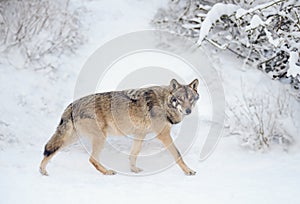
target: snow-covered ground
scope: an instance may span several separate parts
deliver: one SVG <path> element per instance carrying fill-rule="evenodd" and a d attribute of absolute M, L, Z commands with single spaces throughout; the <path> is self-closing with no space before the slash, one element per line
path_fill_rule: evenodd
<path fill-rule="evenodd" d="M 98 173 L 88 162 L 88 156 L 85 152 L 75 149 L 60 153 L 49 165 L 50 177 L 42 177 L 37 170 L 41 157 L 41 150 L 38 145 L 26 148 L 22 147 L 9 149 L 1 153 L 0 157 L 1 165 L 1 199 L 3 203 L 87 203 L 99 203 L 103 202 L 112 203 L 213 203 L 299 203 L 298 193 L 299 185 L 299 164 L 300 154 L 291 154 L 279 152 L 274 152 L 267 154 L 250 154 L 241 150 L 232 138 L 222 139 L 213 155 L 207 160 L 203 162 L 198 161 L 199 150 L 194 146 L 185 157 L 186 162 L 198 172 L 194 177 L 185 176 L 176 165 L 161 173 L 143 177 L 136 177 L 120 175 L 110 176 L 104 176 Z"/>
<path fill-rule="evenodd" d="M 291 148 L 289 153 L 276 148 L 267 153 L 258 153 L 250 152 L 240 146 L 237 137 L 233 136 L 222 138 L 212 155 L 206 161 L 199 161 L 199 157 L 202 139 L 205 135 L 210 124 L 206 118 L 200 121 L 201 130 L 196 141 L 188 152 L 184 156 L 186 163 L 198 173 L 194 176 L 188 177 L 175 165 L 160 173 L 147 176 L 131 176 L 120 174 L 113 176 L 102 176 L 88 161 L 89 154 L 79 145 L 75 145 L 60 153 L 52 160 L 48 167 L 50 177 L 41 176 L 38 171 L 38 166 L 42 158 L 43 146 L 54 131 L 64 109 L 72 100 L 74 87 L 81 67 L 90 55 L 103 43 L 120 35 L 133 31 L 152 28 L 149 23 L 158 8 L 166 5 L 166 0 L 146 1 L 134 0 L 114 1 L 86 1 L 82 3 L 87 9 L 87 14 L 83 21 L 88 29 L 84 31 L 88 37 L 87 44 L 83 45 L 75 56 L 68 57 L 62 56 L 65 60 L 57 71 L 48 73 L 29 70 L 17 70 L 6 64 L 0 64 L 1 105 L 0 114 L 0 193 L 1 203 L 122 203 L 243 203 L 299 203 L 300 199 L 298 195 L 300 180 L 300 158 L 299 143 Z M 261 88 L 265 82 L 269 86 L 275 85 L 259 71 L 242 69 L 242 62 L 225 53 L 213 57 L 215 65 L 222 68 L 221 74 L 226 95 L 234 91 L 238 93 L 241 79 L 245 77 Z M 158 142 L 152 141 L 144 145 L 142 154 L 161 147 Z M 119 146 L 127 145 L 125 139 L 112 139 Z M 110 151 L 111 146 L 107 145 L 102 155 L 104 160 Z M 162 158 L 161 162 L 171 158 L 167 152 Z M 147 171 L 147 166 L 137 160 L 138 165 Z M 181 144 L 177 144 L 180 150 Z"/>

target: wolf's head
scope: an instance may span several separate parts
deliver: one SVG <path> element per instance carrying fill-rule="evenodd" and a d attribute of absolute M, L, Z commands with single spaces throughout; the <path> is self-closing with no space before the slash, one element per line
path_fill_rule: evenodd
<path fill-rule="evenodd" d="M 186 85 L 183 85 L 179 83 L 174 79 L 172 79 L 169 86 L 170 92 L 171 94 L 169 98 L 169 103 L 180 112 L 184 115 L 187 115 L 191 113 L 194 106 L 199 98 L 199 95 L 197 91 L 198 86 L 199 82 L 198 79 L 193 80 L 190 84 Z"/>

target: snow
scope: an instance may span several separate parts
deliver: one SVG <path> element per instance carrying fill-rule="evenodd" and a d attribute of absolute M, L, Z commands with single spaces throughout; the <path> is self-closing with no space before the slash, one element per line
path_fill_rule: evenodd
<path fill-rule="evenodd" d="M 261 25 L 262 25 L 266 24 L 264 22 L 258 15 L 254 15 L 251 20 L 250 23 L 250 24 L 248 27 L 247 25 L 245 29 L 246 31 L 248 30 L 256 28 Z"/>
<path fill-rule="evenodd" d="M 109 176 L 100 175 L 88 162 L 86 153 L 73 149 L 68 152 L 61 152 L 49 165 L 51 172 L 50 177 L 42 177 L 37 170 L 41 151 L 34 148 L 20 150 L 16 148 L 8 150 L 4 154 L 0 154 L 1 168 L 1 200 L 7 203 L 42 203 L 100 203 L 104 202 L 113 203 L 198 203 L 270 203 L 298 203 L 299 167 L 300 154 L 294 155 L 276 152 L 270 154 L 248 153 L 241 151 L 232 138 L 224 138 L 210 159 L 198 163 L 196 147 L 192 149 L 186 157 L 187 163 L 198 171 L 195 177 L 187 177 L 175 166 L 161 173 L 144 177 L 134 177 L 121 175 Z"/>
<path fill-rule="evenodd" d="M 264 30 L 268 39 L 268 41 L 276 47 L 278 47 L 280 43 L 280 40 L 282 39 L 278 38 L 274 40 L 274 38 L 272 36 L 271 32 L 269 31 L 265 28 Z"/>
<path fill-rule="evenodd" d="M 73 56 L 59 56 L 66 62 L 54 72 L 23 70 L 18 70 L 0 61 L 1 108 L 0 113 L 0 194 L 2 203 L 46 203 L 145 203 L 250 203 L 262 203 L 266 204 L 287 203 L 299 203 L 300 163 L 299 143 L 286 152 L 276 148 L 267 153 L 260 153 L 250 152 L 239 146 L 239 141 L 235 136 L 225 137 L 221 139 L 214 152 L 209 158 L 203 161 L 199 161 L 201 146 L 211 124 L 209 120 L 210 107 L 209 100 L 205 100 L 205 88 L 201 89 L 201 98 L 198 107 L 201 112 L 200 131 L 197 139 L 193 145 L 183 157 L 187 164 L 198 173 L 192 177 L 185 176 L 179 168 L 175 165 L 159 173 L 146 176 L 129 176 L 121 173 L 114 176 L 105 176 L 96 171 L 88 161 L 89 154 L 79 144 L 71 146 L 54 157 L 48 166 L 50 177 L 41 176 L 37 170 L 42 157 L 43 147 L 55 129 L 60 116 L 64 109 L 72 100 L 74 88 L 80 69 L 89 55 L 97 48 L 105 42 L 127 32 L 151 28 L 149 23 L 158 8 L 166 5 L 166 1 L 157 0 L 153 1 L 127 0 L 117 2 L 108 0 L 98 1 L 90 1 L 75 1 L 86 7 L 88 15 L 84 18 L 84 24 L 89 28 L 84 31 L 89 38 L 88 42 Z M 259 71 L 255 69 L 240 69 L 243 62 L 226 53 L 216 54 L 212 52 L 208 54 L 220 72 L 226 94 L 232 102 L 234 93 L 241 93 L 240 80 L 247 77 L 249 84 L 254 84 L 253 90 L 259 90 L 269 86 L 275 86 L 276 82 L 270 80 Z M 150 141 L 143 146 L 141 154 L 145 154 L 161 148 L 161 144 L 156 141 Z M 125 163 L 129 161 L 109 161 L 107 156 L 114 148 L 106 144 L 102 155 L 104 162 L 120 162 Z M 130 149 L 125 139 L 111 138 L 115 145 Z M 170 155 L 166 152 L 156 165 L 160 164 L 169 159 Z M 151 167 L 146 164 L 140 163 L 138 158 L 137 164 L 146 171 Z M 299 125 L 291 134 L 299 133 Z M 216 13 L 210 17 L 211 21 L 217 17 Z M 185 119 L 192 122 L 194 115 Z M 175 144 L 181 149 L 184 144 Z M 125 165 L 124 169 L 129 172 L 129 168 Z M 294 114 L 300 114 L 297 108 Z M 172 133 L 176 135 L 176 126 Z M 207 23 L 207 29 L 212 21 Z M 234 11 L 232 7 L 227 11 Z M 220 11 L 220 7 L 214 11 Z"/>
<path fill-rule="evenodd" d="M 223 15 L 229 15 L 233 14 L 236 10 L 240 8 L 239 6 L 232 4 L 228 4 L 216 3 L 207 14 L 205 19 L 201 25 L 200 33 L 199 34 L 199 38 L 197 42 L 198 45 L 199 43 L 199 46 L 208 34 L 213 24 L 214 23 Z"/>
<path fill-rule="evenodd" d="M 271 20 L 267 20 L 265 23 L 258 15 L 254 15 L 251 20 L 249 25 L 245 27 L 245 31 L 250 31 L 248 30 L 254 29 L 260 26 L 264 26 L 269 24 L 270 23 L 269 21 Z M 280 42 L 280 39 L 278 39 L 274 40 L 270 31 L 269 31 L 265 28 L 264 30 L 267 36 L 269 42 L 275 46 L 275 47 L 279 47 L 278 46 Z"/>
<path fill-rule="evenodd" d="M 242 8 L 239 8 L 236 12 L 236 18 L 241 18 L 243 16 L 258 10 L 269 7 L 275 3 L 277 2 L 278 3 L 282 2 L 280 0 L 278 1 L 272 1 L 265 3 L 260 4 L 254 7 L 247 10 Z"/>
<path fill-rule="evenodd" d="M 297 65 L 298 60 L 299 56 L 299 52 L 290 52 L 290 57 L 288 61 L 289 65 L 289 67 L 287 75 L 290 76 L 297 77 L 295 76 L 300 75 L 300 66 Z"/>

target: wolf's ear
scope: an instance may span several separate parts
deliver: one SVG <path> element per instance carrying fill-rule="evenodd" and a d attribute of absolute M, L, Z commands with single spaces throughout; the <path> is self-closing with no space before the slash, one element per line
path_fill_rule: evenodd
<path fill-rule="evenodd" d="M 177 79 L 173 79 L 170 81 L 170 85 L 168 86 L 170 86 L 170 90 L 173 90 L 171 91 L 178 89 L 181 85 L 175 80 Z"/>
<path fill-rule="evenodd" d="M 197 91 L 197 90 L 199 83 L 198 79 L 196 79 L 192 81 L 189 85 L 189 87 L 190 87 L 196 91 Z"/>

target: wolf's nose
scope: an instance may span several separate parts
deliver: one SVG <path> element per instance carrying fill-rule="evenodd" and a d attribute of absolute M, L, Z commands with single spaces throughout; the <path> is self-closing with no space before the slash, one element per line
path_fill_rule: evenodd
<path fill-rule="evenodd" d="M 189 108 L 186 109 L 186 114 L 190 114 L 191 113 L 191 109 Z"/>

